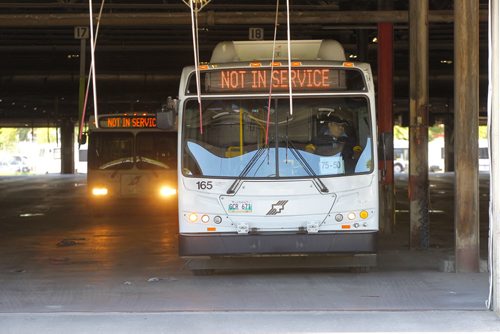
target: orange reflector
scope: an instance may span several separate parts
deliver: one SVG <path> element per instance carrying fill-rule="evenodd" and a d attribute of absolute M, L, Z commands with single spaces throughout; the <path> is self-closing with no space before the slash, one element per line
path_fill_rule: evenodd
<path fill-rule="evenodd" d="M 207 227 L 207 231 L 216 231 L 216 227 Z"/>
<path fill-rule="evenodd" d="M 199 69 L 202 70 L 207 70 L 209 68 L 208 65 L 199 65 Z"/>
<path fill-rule="evenodd" d="M 261 67 L 261 63 L 259 62 L 251 62 L 250 65 L 252 67 Z"/>
<path fill-rule="evenodd" d="M 351 226 L 349 225 L 342 225 L 342 227 L 341 225 L 342 229 L 350 229 Z"/>
<path fill-rule="evenodd" d="M 346 67 L 354 67 L 354 63 L 350 62 L 343 62 L 343 66 Z"/>
<path fill-rule="evenodd" d="M 291 63 L 291 66 L 301 66 L 302 64 L 302 63 L 298 61 L 295 61 Z"/>
<path fill-rule="evenodd" d="M 273 67 L 278 66 L 282 66 L 282 63 L 280 62 L 272 62 L 271 64 Z"/>

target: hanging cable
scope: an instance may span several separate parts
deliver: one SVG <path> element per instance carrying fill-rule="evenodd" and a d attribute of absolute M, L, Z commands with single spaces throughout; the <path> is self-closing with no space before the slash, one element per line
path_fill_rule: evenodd
<path fill-rule="evenodd" d="M 272 50 L 271 67 L 270 73 L 269 84 L 270 89 L 269 91 L 268 106 L 268 110 L 266 123 L 265 144 L 267 147 L 268 145 L 268 137 L 270 118 L 271 105 L 272 91 L 273 84 L 272 80 L 274 67 L 275 54 L 275 50 L 277 34 L 278 20 L 279 4 L 279 0 L 276 1 L 275 25 L 274 29 L 273 46 Z"/>
<path fill-rule="evenodd" d="M 88 100 L 88 95 L 91 81 L 92 73 L 92 64 L 89 70 L 88 78 L 86 88 L 82 110 L 82 116 L 80 121 L 79 136 L 79 144 L 81 141 L 81 137 L 83 133 L 83 127 L 85 118 L 87 102 Z M 96 27 L 95 37 L 93 41 L 90 41 L 94 43 L 94 49 L 96 46 L 98 36 L 103 9 L 105 1 L 106 0 L 102 0 L 97 20 Z"/>
<path fill-rule="evenodd" d="M 289 91 L 290 111 L 290 115 L 293 115 L 293 106 L 292 89 L 292 85 L 291 76 L 292 78 L 291 71 L 291 51 L 290 30 L 290 21 L 289 4 L 289 0 L 286 1 L 287 9 L 287 35 L 288 55 L 288 75 Z"/>
<path fill-rule="evenodd" d="M 89 0 L 89 12 L 90 24 L 91 44 L 91 65 L 92 79 L 94 107 L 94 114 L 96 121 L 96 128 L 98 128 L 97 116 L 98 112 L 97 103 L 96 78 L 95 80 L 95 67 L 94 42 L 93 44 L 94 39 L 93 18 L 92 0 Z"/>
<path fill-rule="evenodd" d="M 195 71 L 196 81 L 197 97 L 199 109 L 200 134 L 203 134 L 202 107 L 201 103 L 200 80 L 199 64 L 198 37 L 198 26 L 197 22 L 198 8 L 194 9 L 195 5 L 193 0 L 190 0 L 190 4 L 192 27 L 193 49 L 194 53 Z"/>
<path fill-rule="evenodd" d="M 200 59 L 199 50 L 199 38 L 198 17 L 198 13 L 202 9 L 197 7 L 197 9 L 195 15 L 195 20 L 196 30 L 195 28 L 196 36 L 196 51 L 197 57 L 196 70 L 198 75 L 197 86 L 197 92 L 199 109 L 200 127 L 200 134 L 203 134 L 203 126 L 202 113 L 201 92 L 201 76 L 199 66 Z"/>

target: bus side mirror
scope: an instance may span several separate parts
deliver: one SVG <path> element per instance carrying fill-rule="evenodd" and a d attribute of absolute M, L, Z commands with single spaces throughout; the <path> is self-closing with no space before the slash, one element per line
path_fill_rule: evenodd
<path fill-rule="evenodd" d="M 169 96 L 165 105 L 162 105 L 162 111 L 157 114 L 157 127 L 164 130 L 175 130 L 176 125 L 175 118 L 177 111 L 177 107 L 178 99 L 173 99 Z"/>
<path fill-rule="evenodd" d="M 79 144 L 81 145 L 85 145 L 87 142 L 87 136 L 86 134 L 82 134 L 80 138 Z"/>
<path fill-rule="evenodd" d="M 169 111 L 165 111 L 157 113 L 157 126 L 159 129 L 166 130 L 174 130 L 175 128 L 175 114 L 174 110 L 167 110 Z"/>

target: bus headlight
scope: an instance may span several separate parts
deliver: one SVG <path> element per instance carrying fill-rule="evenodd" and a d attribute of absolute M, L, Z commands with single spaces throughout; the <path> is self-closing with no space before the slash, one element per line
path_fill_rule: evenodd
<path fill-rule="evenodd" d="M 193 223 L 195 223 L 198 219 L 198 215 L 195 213 L 190 213 L 188 216 L 189 221 Z"/>
<path fill-rule="evenodd" d="M 92 190 L 92 195 L 99 197 L 102 196 L 106 196 L 108 193 L 108 189 L 105 187 L 93 187 Z"/>
<path fill-rule="evenodd" d="M 160 196 L 163 197 L 168 197 L 176 195 L 177 192 L 176 189 L 168 186 L 162 186 L 160 189 Z"/>

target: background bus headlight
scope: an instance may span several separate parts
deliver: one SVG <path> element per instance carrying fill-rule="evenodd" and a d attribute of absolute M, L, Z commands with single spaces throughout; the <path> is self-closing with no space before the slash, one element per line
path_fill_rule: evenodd
<path fill-rule="evenodd" d="M 108 189 L 105 187 L 93 187 L 92 190 L 92 195 L 97 196 L 106 196 L 108 193 Z"/>
<path fill-rule="evenodd" d="M 160 196 L 163 197 L 169 197 L 175 195 L 176 195 L 176 189 L 168 186 L 162 186 L 160 189 Z"/>

